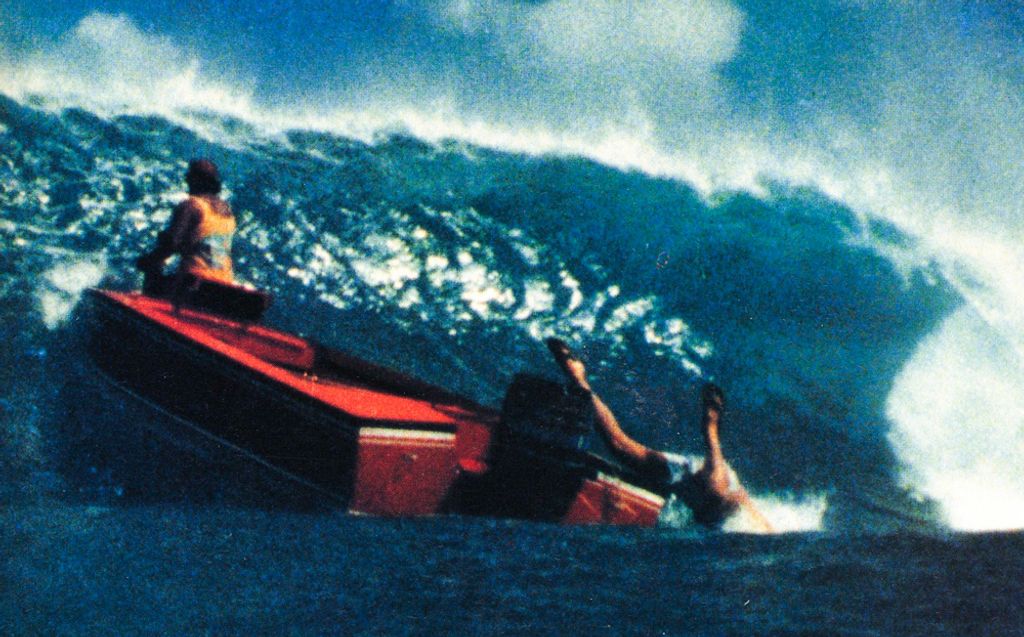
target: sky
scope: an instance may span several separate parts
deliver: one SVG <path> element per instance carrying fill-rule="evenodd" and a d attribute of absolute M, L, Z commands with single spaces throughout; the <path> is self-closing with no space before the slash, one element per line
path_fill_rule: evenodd
<path fill-rule="evenodd" d="M 939 38 L 971 48 L 986 47 L 981 57 L 1018 54 L 1024 8 L 1007 2 L 873 2 L 846 0 L 798 3 L 780 1 L 720 0 L 611 2 L 575 0 L 508 2 L 500 0 L 385 1 L 361 0 L 332 4 L 310 0 L 150 0 L 144 3 L 127 0 L 4 0 L 3 38 L 6 51 L 21 54 L 54 46 L 88 15 L 96 13 L 127 17 L 142 33 L 171 39 L 177 47 L 197 57 L 210 72 L 250 86 L 265 102 L 308 95 L 311 100 L 335 98 L 367 86 L 422 91 L 422 81 L 443 87 L 447 93 L 479 94 L 490 90 L 513 102 L 528 103 L 538 94 L 580 104 L 607 98 L 607 91 L 629 92 L 670 114 L 680 108 L 680 95 L 698 99 L 709 78 L 720 81 L 732 104 L 775 108 L 796 119 L 804 108 L 822 103 L 849 113 L 873 75 L 899 64 L 898 56 L 916 53 L 915 32 L 929 41 Z M 1004 64 L 1004 70 L 1020 74 L 1019 57 Z"/>

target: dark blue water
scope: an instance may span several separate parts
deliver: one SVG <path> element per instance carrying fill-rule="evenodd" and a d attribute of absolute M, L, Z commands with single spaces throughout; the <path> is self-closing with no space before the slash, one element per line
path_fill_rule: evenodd
<path fill-rule="evenodd" d="M 1018 611 L 1021 535 L 955 532 L 1016 527 L 1016 458 L 994 455 L 984 470 L 954 447 L 921 445 L 918 433 L 943 442 L 963 431 L 958 411 L 921 419 L 932 380 L 948 372 L 944 354 L 977 329 L 958 280 L 930 259 L 902 260 L 919 249 L 918 240 L 880 217 L 867 218 L 822 191 L 773 183 L 763 192 L 721 191 L 709 196 L 685 180 L 623 170 L 570 154 L 527 155 L 395 133 L 369 140 L 310 130 L 269 133 L 248 121 L 212 113 L 190 113 L 188 120 L 64 107 L 49 100 L 0 97 L 0 338 L 0 470 L 1 632 L 8 634 L 693 634 L 1008 635 L 1024 632 Z M 240 275 L 276 295 L 268 323 L 305 334 L 497 405 L 512 374 L 526 370 L 557 374 L 542 345 L 545 336 L 562 335 L 582 352 L 597 387 L 633 435 L 655 446 L 697 454 L 696 389 L 710 378 L 725 388 L 730 403 L 723 432 L 726 454 L 769 518 L 786 533 L 773 537 L 702 531 L 671 515 L 655 530 L 574 528 L 468 519 L 382 520 L 347 517 L 303 489 L 204 441 L 190 439 L 152 410 L 102 384 L 84 358 L 75 307 L 86 286 L 137 286 L 131 263 L 154 239 L 181 194 L 184 161 L 208 155 L 221 166 L 240 225 L 235 251 Z M 1001 364 L 999 340 L 992 336 L 974 359 L 979 374 Z M 1000 507 L 971 489 L 981 480 L 1009 495 Z"/>
<path fill-rule="evenodd" d="M 1019 575 L 1024 547 L 1019 533 L 944 536 L 799 534 L 775 537 L 694 534 L 674 529 L 636 530 L 561 527 L 470 519 L 390 520 L 214 507 L 92 507 L 42 503 L 5 511 L 3 518 L 5 594 L 0 601 L 0 626 L 6 634 L 200 634 L 505 635 L 532 634 L 701 635 L 1021 635 Z"/>

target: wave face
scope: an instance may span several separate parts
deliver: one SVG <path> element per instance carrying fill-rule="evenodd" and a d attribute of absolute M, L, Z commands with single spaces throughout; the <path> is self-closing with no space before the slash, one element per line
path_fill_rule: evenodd
<path fill-rule="evenodd" d="M 235 250 L 240 274 L 278 297 L 269 320 L 496 404 L 513 372 L 552 369 L 539 340 L 551 334 L 565 336 L 584 353 L 600 391 L 639 439 L 682 452 L 697 452 L 696 388 L 709 378 L 724 386 L 730 399 L 725 451 L 747 484 L 785 528 L 882 529 L 936 525 L 964 529 L 1024 528 L 1024 484 L 1017 459 L 1024 453 L 1022 251 L 1017 245 L 1022 111 L 1006 61 L 1016 59 L 1012 15 L 973 3 L 925 12 L 906 3 L 870 9 L 822 2 L 812 17 L 764 3 L 707 1 L 682 4 L 655 1 L 624 17 L 614 3 L 407 2 L 403 12 L 361 8 L 336 26 L 344 32 L 291 37 L 304 22 L 298 12 L 284 23 L 240 24 L 249 13 L 218 15 L 221 44 L 235 27 L 257 35 L 246 65 L 205 47 L 170 15 L 63 15 L 68 31 L 20 39 L 0 28 L 0 173 L 3 360 L 3 474 L 13 493 L 52 492 L 64 478 L 52 432 L 81 393 L 67 392 L 66 365 L 78 359 L 70 318 L 82 289 L 97 284 L 133 287 L 132 261 L 167 221 L 188 157 L 209 156 L 220 164 L 241 223 Z M 298 65 L 308 51 L 281 48 L 284 41 L 323 45 L 318 64 Z M 92 465 L 98 490 L 130 488 Z M 11 9 L 34 25 L 30 2 Z M 823 28 L 838 49 L 817 50 Z M 159 34 L 135 20 L 166 25 Z M 588 29 L 572 34 L 584 12 Z"/>
<path fill-rule="evenodd" d="M 813 192 L 781 192 L 765 201 L 736 193 L 708 203 L 683 183 L 612 169 L 580 158 L 532 158 L 457 144 L 433 145 L 399 135 L 368 144 L 327 133 L 295 132 L 275 137 L 253 136 L 243 122 L 222 118 L 220 126 L 241 131 L 231 146 L 215 144 L 162 118 L 125 115 L 106 119 L 79 108 L 50 113 L 5 98 L 0 106 L 4 128 L 5 332 L 12 343 L 5 369 L 23 371 L 29 358 L 38 372 L 6 379 L 12 461 L 24 481 L 51 479 L 45 445 L 38 444 L 67 408 L 46 389 L 61 378 L 61 357 L 49 352 L 72 346 L 67 321 L 82 290 L 91 285 L 133 286 L 132 261 L 168 220 L 171 204 L 181 197 L 182 156 L 213 156 L 229 179 L 230 199 L 241 220 L 235 252 L 241 276 L 277 295 L 270 321 L 443 383 L 494 405 L 515 371 L 554 371 L 540 340 L 556 333 L 574 342 L 591 364 L 595 384 L 638 437 L 655 444 L 687 451 L 700 450 L 695 418 L 698 383 L 711 378 L 728 388 L 731 398 L 727 439 L 729 456 L 754 491 L 794 529 L 819 525 L 828 498 L 838 525 L 862 513 L 849 494 L 901 508 L 883 408 L 888 388 L 917 345 L 950 308 L 950 298 L 921 271 L 906 278 L 861 240 L 866 230 L 851 212 Z"/>

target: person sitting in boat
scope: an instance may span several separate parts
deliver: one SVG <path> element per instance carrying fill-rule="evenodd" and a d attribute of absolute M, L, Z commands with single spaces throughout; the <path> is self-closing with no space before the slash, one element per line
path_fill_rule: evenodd
<path fill-rule="evenodd" d="M 588 381 L 584 365 L 561 340 L 552 338 L 546 342 L 556 361 L 569 380 L 571 390 L 586 394 L 592 403 L 597 429 L 616 457 L 632 468 L 662 483 L 690 508 L 696 521 L 708 527 L 719 527 L 728 518 L 737 514 L 743 515 L 752 528 L 760 532 L 773 532 L 773 526 L 756 507 L 735 473 L 725 460 L 719 440 L 719 424 L 724 405 L 724 395 L 721 389 L 710 383 L 704 386 L 701 393 L 702 411 L 702 428 L 706 449 L 705 461 L 698 469 L 680 455 L 651 449 L 633 439 L 624 432 L 611 410 L 592 389 Z"/>
<path fill-rule="evenodd" d="M 216 165 L 208 159 L 191 160 L 185 177 L 190 196 L 175 207 L 169 226 L 159 233 L 155 249 L 136 260 L 136 267 L 146 275 L 144 290 L 149 293 L 166 292 L 169 287 L 180 285 L 187 276 L 227 283 L 234 282 L 231 254 L 231 245 L 237 222 L 229 204 L 219 197 L 222 187 L 221 179 Z M 166 278 L 161 272 L 166 261 L 176 254 L 182 258 L 176 276 Z"/>

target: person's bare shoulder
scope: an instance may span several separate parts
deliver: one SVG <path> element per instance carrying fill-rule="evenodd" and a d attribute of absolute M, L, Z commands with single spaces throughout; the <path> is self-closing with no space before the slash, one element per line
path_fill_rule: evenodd
<path fill-rule="evenodd" d="M 177 204 L 174 209 L 175 216 L 179 216 L 186 219 L 190 219 L 196 217 L 201 214 L 200 205 L 195 199 L 195 197 L 189 196 Z"/>

